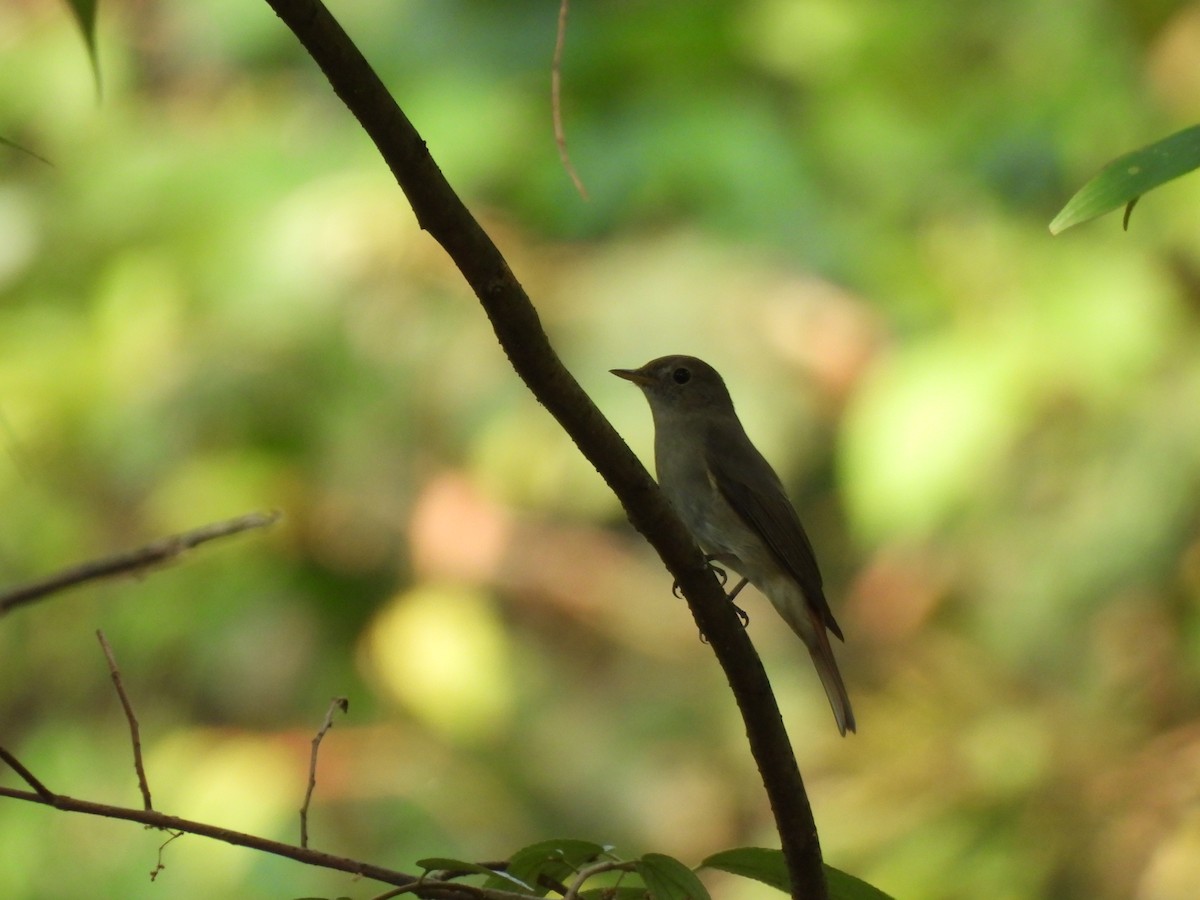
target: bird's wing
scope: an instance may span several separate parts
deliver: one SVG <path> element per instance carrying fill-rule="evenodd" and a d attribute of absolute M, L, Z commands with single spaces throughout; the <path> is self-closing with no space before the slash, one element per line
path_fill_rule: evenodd
<path fill-rule="evenodd" d="M 793 576 L 830 631 L 840 639 L 844 638 L 824 595 L 821 576 L 813 548 L 775 472 L 743 433 L 731 432 L 727 429 L 712 429 L 705 443 L 708 450 L 706 464 L 714 485 L 737 515 L 760 536 L 783 568 Z"/>

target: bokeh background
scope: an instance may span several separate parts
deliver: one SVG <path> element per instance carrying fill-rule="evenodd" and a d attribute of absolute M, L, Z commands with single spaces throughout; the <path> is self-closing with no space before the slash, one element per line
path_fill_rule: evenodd
<path fill-rule="evenodd" d="M 838 649 L 861 729 L 840 740 L 806 654 L 758 595 L 745 594 L 752 636 L 772 676 L 809 787 L 828 860 L 901 898 L 1194 898 L 1200 869 L 1200 180 L 1188 177 L 1144 198 L 1124 234 L 1115 215 L 1051 238 L 1046 224 L 1077 186 L 1114 156 L 1200 120 L 1200 3 L 1125 1 L 634 0 L 573 3 L 563 71 L 563 121 L 590 201 L 576 195 L 556 156 L 548 86 L 558 4 L 550 0 L 397 0 L 333 4 L 527 286 L 562 357 L 648 464 L 652 425 L 642 397 L 606 372 L 673 351 L 702 355 L 725 373 L 748 430 L 783 475 L 811 532 L 847 642 Z M 0 132 L 54 164 L 0 146 L 0 581 L 10 585 L 212 520 L 275 507 L 287 517 L 273 532 L 233 540 L 145 578 L 93 586 L 0 618 L 0 739 L 55 791 L 138 806 L 126 730 L 94 632 L 105 629 L 138 710 L 155 804 L 162 810 L 294 842 L 311 738 L 335 694 L 351 702 L 325 741 L 310 828 L 314 846 L 404 869 L 429 854 L 494 859 L 534 840 L 569 835 L 696 861 L 719 848 L 777 842 L 733 703 L 683 604 L 598 477 L 513 375 L 465 285 L 413 217 L 372 147 L 265 3 L 102 2 L 99 35 L 102 94 L 65 3 L 0 4 Z M 381 887 L 193 837 L 173 842 L 152 885 L 159 833 L 0 800 L 0 895 L 17 898 L 373 896 Z M 711 878 L 722 899 L 779 896 L 754 882 Z"/>

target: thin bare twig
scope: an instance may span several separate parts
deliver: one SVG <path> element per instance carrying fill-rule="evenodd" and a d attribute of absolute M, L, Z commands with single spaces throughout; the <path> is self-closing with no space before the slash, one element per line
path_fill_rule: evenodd
<path fill-rule="evenodd" d="M 181 831 L 169 831 L 169 837 L 158 847 L 156 864 L 155 868 L 150 871 L 149 875 L 152 882 L 156 880 L 158 874 L 162 872 L 165 868 L 163 860 L 163 854 L 167 846 L 177 839 L 183 836 L 185 832 Z"/>
<path fill-rule="evenodd" d="M 578 900 L 579 894 L 587 880 L 598 874 L 608 871 L 619 870 L 628 871 L 634 868 L 636 864 L 631 861 L 623 861 L 608 859 L 585 867 L 579 870 L 577 876 L 573 881 L 562 900 Z"/>
<path fill-rule="evenodd" d="M 143 763 L 139 724 L 123 685 L 122 678 L 111 647 L 102 630 L 97 629 L 96 634 L 106 658 L 112 680 L 125 714 L 129 726 L 136 774 L 145 809 L 149 810 L 153 809 L 151 795 Z"/>
<path fill-rule="evenodd" d="M 162 830 L 199 835 L 254 850 L 292 859 L 305 864 L 346 872 L 384 883 L 398 886 L 415 884 L 418 879 L 414 876 L 356 860 L 296 846 L 196 821 L 165 814 L 157 811 L 107 805 L 51 793 L 43 787 L 37 793 L 0 787 L 0 796 L 49 806 L 61 811 L 131 821 Z M 0 748 L 0 757 L 14 767 L 24 779 L 37 789 L 41 784 Z"/>
<path fill-rule="evenodd" d="M 431 881 L 355 859 L 338 856 L 151 810 L 114 806 L 54 794 L 42 788 L 45 794 L 0 787 L 0 796 L 51 807 L 61 811 L 130 821 L 173 833 L 178 832 L 212 838 L 229 844 L 294 860 L 304 864 L 339 871 L 386 884 L 410 888 L 413 893 L 428 900 L 529 900 L 528 894 L 436 881 Z M 30 784 L 41 784 L 18 763 L 14 766 Z M 0 758 L 13 765 L 12 756 L 0 748 Z"/>
<path fill-rule="evenodd" d="M 158 864 L 151 874 L 152 880 L 162 868 L 162 850 L 182 834 L 192 834 L 286 858 L 308 865 L 339 871 L 402 888 L 428 900 L 530 900 L 527 894 L 418 877 L 359 860 L 335 855 L 164 813 L 149 808 L 137 809 L 82 800 L 52 792 L 4 747 L 0 745 L 0 760 L 9 765 L 33 790 L 27 791 L 0 786 L 0 796 L 54 808 L 60 811 L 130 821 L 167 832 L 170 836 L 159 848 Z"/>
<path fill-rule="evenodd" d="M 308 848 L 308 827 L 307 818 L 311 800 L 316 784 L 316 775 L 319 747 L 326 733 L 332 728 L 334 715 L 339 710 L 345 715 L 348 711 L 348 697 L 334 697 L 331 702 L 326 714 L 323 724 L 311 741 L 311 753 L 307 788 L 303 804 L 300 810 L 300 847 Z"/>
<path fill-rule="evenodd" d="M 172 562 L 187 551 L 207 542 L 249 530 L 270 527 L 282 516 L 277 510 L 265 513 L 259 512 L 209 524 L 175 535 L 160 539 L 136 550 L 90 561 L 62 571 L 47 578 L 0 592 L 0 617 L 15 608 L 44 598 L 64 590 L 104 578 L 142 572 L 150 568 Z"/>
<path fill-rule="evenodd" d="M 581 197 L 585 201 L 589 199 L 587 191 L 571 160 L 567 146 L 562 118 L 561 99 L 561 69 L 569 7 L 569 0 L 561 0 L 558 18 L 556 40 L 551 73 L 552 105 L 553 124 L 556 143 L 562 164 Z"/>
<path fill-rule="evenodd" d="M 52 803 L 57 799 L 56 795 L 47 788 L 18 760 L 4 748 L 0 746 L 0 759 L 10 766 L 35 792 L 41 802 Z"/>

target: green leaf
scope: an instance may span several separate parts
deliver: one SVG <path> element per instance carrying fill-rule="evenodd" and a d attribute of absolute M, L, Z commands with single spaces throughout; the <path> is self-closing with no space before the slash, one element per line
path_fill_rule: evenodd
<path fill-rule="evenodd" d="M 636 868 L 653 900 L 710 900 L 707 890 L 693 871 L 683 863 L 669 856 L 653 853 L 645 855 L 636 862 Z"/>
<path fill-rule="evenodd" d="M 497 877 L 504 880 L 503 888 L 508 889 L 517 887 L 527 892 L 532 892 L 534 888 L 506 872 L 499 872 L 479 864 L 454 858 L 436 857 L 417 860 L 415 864 L 427 872 L 440 870 L 463 873 L 482 874 L 491 877 Z"/>
<path fill-rule="evenodd" d="M 1141 195 L 1158 186 L 1200 167 L 1200 124 L 1171 135 L 1159 141 L 1120 157 L 1107 165 L 1072 197 L 1049 225 L 1051 233 L 1056 235 L 1069 227 L 1092 219 L 1123 206 L 1131 207 Z"/>
<path fill-rule="evenodd" d="M 784 855 L 781 850 L 753 847 L 746 847 L 724 851 L 711 855 L 701 862 L 700 866 L 717 869 L 737 875 L 757 880 L 786 893 L 790 893 L 790 879 Z"/>
<path fill-rule="evenodd" d="M 791 886 L 785 858 L 781 850 L 766 848 L 749 847 L 734 849 L 711 855 L 701 863 L 701 867 L 712 868 L 760 881 L 785 893 L 790 893 Z M 831 900 L 892 900 L 889 896 L 866 882 L 831 866 L 825 865 L 825 873 Z"/>
<path fill-rule="evenodd" d="M 825 865 L 825 872 L 831 900 L 894 900 L 887 894 L 865 881 L 833 867 Z"/>
<path fill-rule="evenodd" d="M 98 89 L 100 84 L 100 73 L 97 50 L 95 29 L 97 8 L 99 0 L 67 0 L 82 32 Z"/>
<path fill-rule="evenodd" d="M 550 888 L 539 884 L 539 877 L 543 875 L 560 883 L 567 883 L 580 867 L 591 862 L 612 849 L 593 842 L 570 839 L 553 839 L 532 844 L 517 851 L 508 859 L 507 875 L 520 880 L 539 895 L 544 895 Z M 504 889 L 509 886 L 502 881 L 500 873 L 496 873 L 495 877 L 484 884 L 485 888 Z"/>

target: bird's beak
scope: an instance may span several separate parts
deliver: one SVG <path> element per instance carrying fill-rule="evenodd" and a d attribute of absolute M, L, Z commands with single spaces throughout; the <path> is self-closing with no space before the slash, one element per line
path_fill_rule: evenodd
<path fill-rule="evenodd" d="M 653 381 L 652 377 L 642 369 L 612 369 L 611 373 L 621 378 L 632 382 L 640 387 L 648 385 Z"/>

